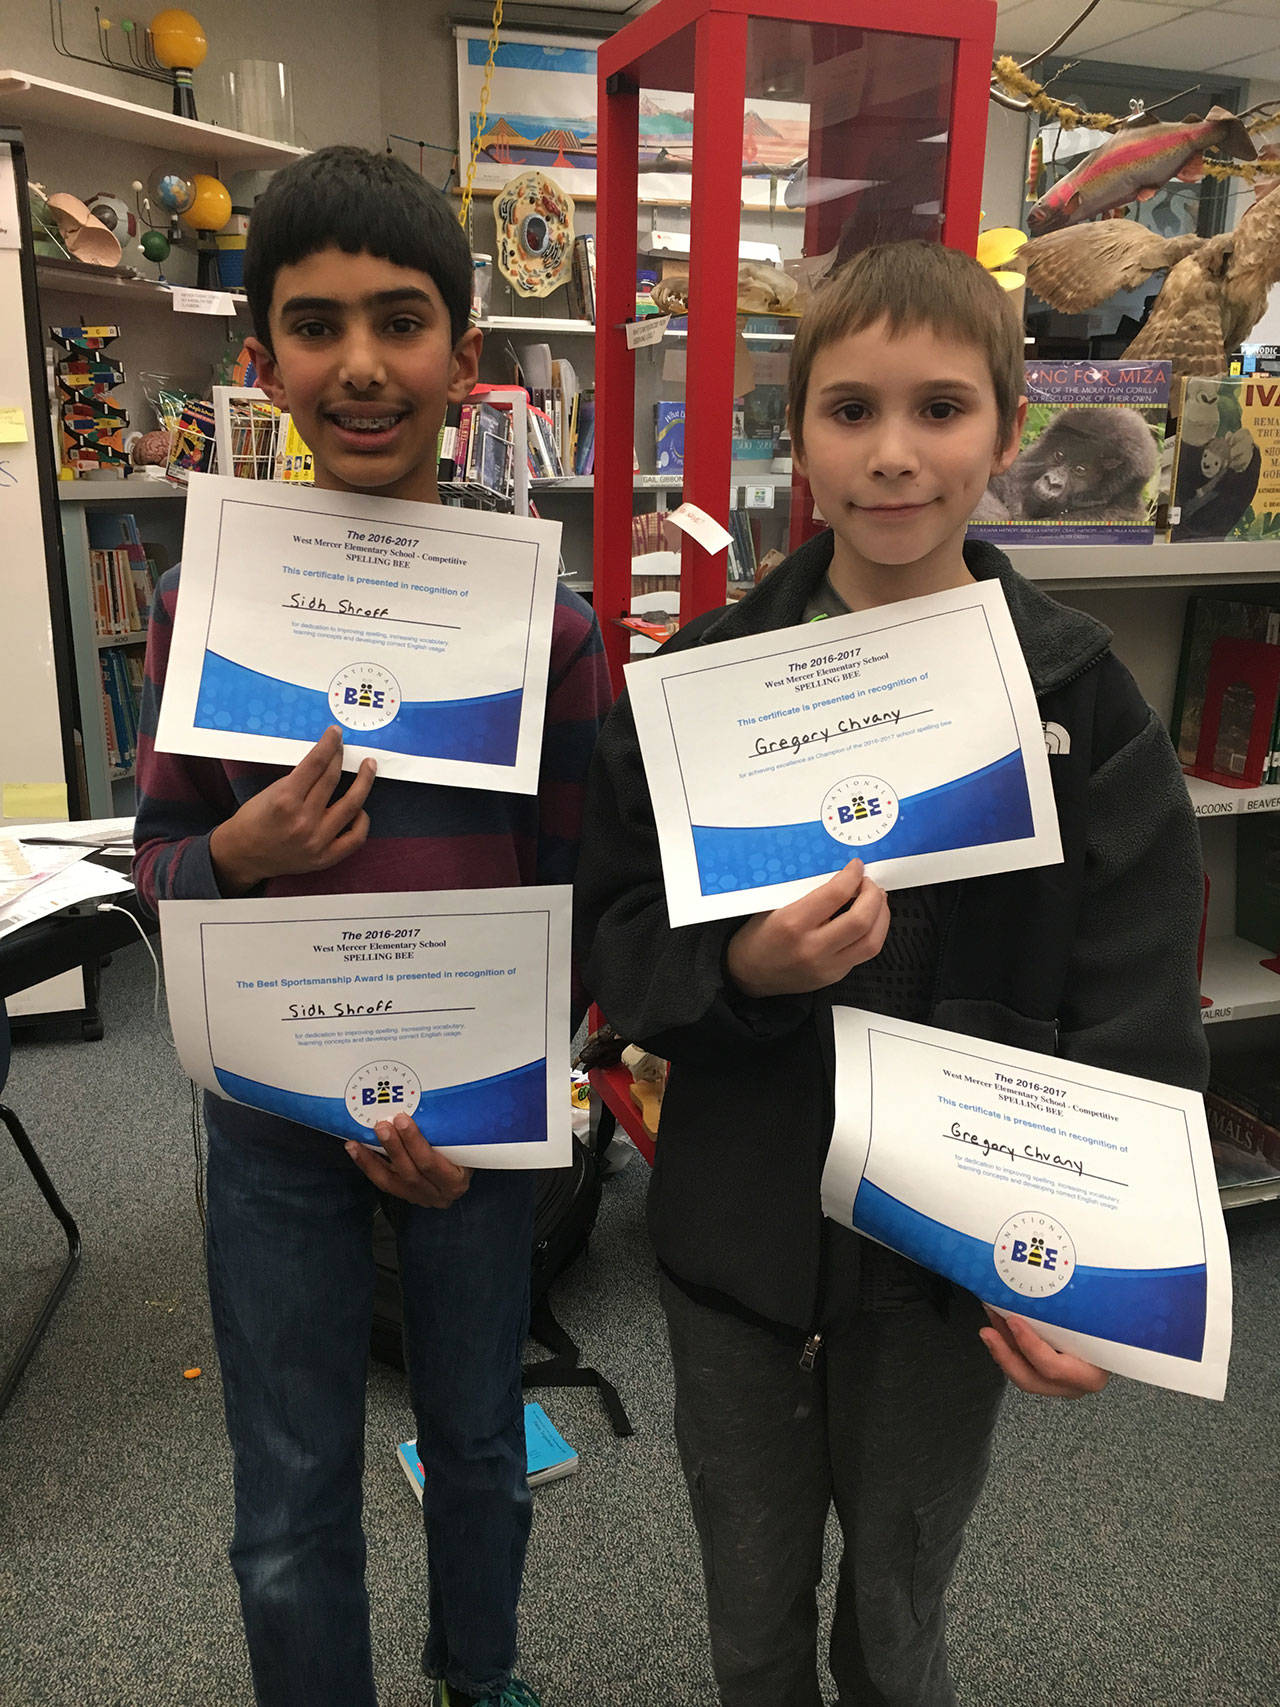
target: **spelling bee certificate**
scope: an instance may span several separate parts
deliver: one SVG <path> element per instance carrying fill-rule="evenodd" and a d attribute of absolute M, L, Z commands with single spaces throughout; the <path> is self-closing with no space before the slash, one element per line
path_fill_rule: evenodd
<path fill-rule="evenodd" d="M 499 1168 L 556 1167 L 570 1161 L 569 1057 L 570 889 L 550 887 L 357 896 L 331 895 L 248 900 L 160 902 L 160 920 L 173 1033 L 185 1072 L 215 1094 L 336 1135 L 377 1146 L 375 1126 L 403 1111 L 414 1119 L 425 1138 L 462 1165 Z"/>
<path fill-rule="evenodd" d="M 1044 1339 L 1105 1369 L 1180 1391 L 1222 1399 L 1232 1332 L 1229 1252 L 1201 1096 L 1197 1093 L 849 1008 L 833 1009 L 836 1055 L 835 1123 L 821 1188 L 824 1213 L 955 1282 L 997 1309 L 1029 1318 Z"/>
<path fill-rule="evenodd" d="M 857 856 L 884 887 L 898 888 L 1061 861 L 1061 851 L 1040 715 L 1001 587 L 991 580 L 838 618 L 659 656 L 627 665 L 626 678 L 656 819 L 672 926 L 777 908 L 808 891 Z"/>
<path fill-rule="evenodd" d="M 345 769 L 373 755 L 381 776 L 525 793 L 536 793 L 558 560 L 559 524 L 448 507 L 198 474 L 189 483 L 180 592 L 156 742 L 158 750 L 293 765 L 332 723 L 343 728 Z"/>

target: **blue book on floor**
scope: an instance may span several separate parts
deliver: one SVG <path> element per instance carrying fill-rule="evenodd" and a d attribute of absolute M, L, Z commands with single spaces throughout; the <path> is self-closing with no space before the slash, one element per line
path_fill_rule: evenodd
<path fill-rule="evenodd" d="M 578 1455 L 568 1444 L 550 1421 L 540 1404 L 528 1401 L 524 1408 L 528 1480 L 531 1487 L 577 1471 L 579 1463 Z M 416 1440 L 401 1442 L 395 1449 L 397 1458 L 417 1496 L 421 1501 L 424 1487 L 424 1473 L 416 1447 Z"/>

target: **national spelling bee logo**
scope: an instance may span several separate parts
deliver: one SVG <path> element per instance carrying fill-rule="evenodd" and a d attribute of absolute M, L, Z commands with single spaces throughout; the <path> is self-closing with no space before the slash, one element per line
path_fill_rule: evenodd
<path fill-rule="evenodd" d="M 1024 1296 L 1035 1298 L 1048 1297 L 1060 1291 L 1068 1284 L 1075 1272 L 1076 1258 L 1073 1242 L 1061 1224 L 1037 1212 L 1022 1212 L 1010 1218 L 1001 1228 L 994 1241 L 993 1256 L 995 1268 L 1008 1287 Z"/>
<path fill-rule="evenodd" d="M 829 790 L 822 802 L 821 819 L 824 826 L 835 839 L 849 846 L 863 846 L 882 839 L 897 821 L 899 806 L 897 794 L 880 778 L 863 775 L 844 779 Z"/>
<path fill-rule="evenodd" d="M 365 1064 L 349 1079 L 345 1093 L 345 1102 L 351 1116 L 360 1124 L 371 1129 L 380 1121 L 392 1119 L 397 1113 L 414 1114 L 421 1099 L 421 1084 L 416 1074 L 402 1062 L 387 1060 Z"/>
<path fill-rule="evenodd" d="M 393 721 L 401 706 L 402 698 L 398 682 L 388 670 L 376 663 L 357 663 L 345 667 L 331 681 L 328 692 L 329 706 L 334 716 L 346 727 L 356 731 L 373 731 L 384 727 Z"/>

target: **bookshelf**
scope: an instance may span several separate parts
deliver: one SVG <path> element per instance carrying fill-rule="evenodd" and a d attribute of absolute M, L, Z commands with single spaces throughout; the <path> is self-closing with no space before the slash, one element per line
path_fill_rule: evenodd
<path fill-rule="evenodd" d="M 168 483 L 133 479 L 112 481 L 58 481 L 59 507 L 78 695 L 82 711 L 81 734 L 90 815 L 108 817 L 133 811 L 133 767 L 115 767 L 109 763 L 102 711 L 101 655 L 114 648 L 141 648 L 146 631 L 114 636 L 97 634 L 94 612 L 89 513 L 104 509 L 137 514 L 142 538 L 160 540 L 173 563 L 179 559 L 185 491 Z"/>
<path fill-rule="evenodd" d="M 1173 709 L 1187 602 L 1190 594 L 1225 587 L 1280 588 L 1280 544 L 1273 542 L 1208 542 L 1181 544 L 1012 547 L 1008 553 L 1017 568 L 1054 597 L 1094 616 L 1112 630 L 1115 654 L 1131 669 L 1145 697 L 1168 727 Z M 1209 912 L 1201 987 L 1210 1004 L 1202 1010 L 1215 1069 L 1226 1077 L 1232 1058 L 1280 1051 L 1280 976 L 1262 965 L 1280 946 L 1243 941 L 1236 933 L 1235 903 L 1237 826 L 1247 817 L 1280 812 L 1280 784 L 1235 790 L 1189 776 L 1185 780 L 1199 829 L 1204 867 L 1210 878 Z M 1280 1198 L 1279 1175 L 1223 1187 L 1224 1207 Z"/>

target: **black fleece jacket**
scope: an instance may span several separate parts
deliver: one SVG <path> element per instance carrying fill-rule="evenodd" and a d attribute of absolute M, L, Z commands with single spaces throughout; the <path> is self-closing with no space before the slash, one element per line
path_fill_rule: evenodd
<path fill-rule="evenodd" d="M 997 547 L 976 540 L 965 545 L 965 562 L 976 579 L 1000 579 L 1046 727 L 1064 859 L 1057 865 L 941 884 L 941 939 L 930 1025 L 1195 1089 L 1206 1083 L 1208 1059 L 1200 1015 L 1195 957 L 1203 893 L 1200 847 L 1187 790 L 1165 730 L 1110 649 L 1110 633 L 1092 618 L 1057 604 L 1017 574 Z M 575 948 L 589 990 L 617 1030 L 672 1062 L 649 1201 L 649 1225 L 661 1264 L 690 1291 L 791 1332 L 808 1333 L 820 1312 L 821 1176 L 833 1122 L 833 1044 L 828 993 L 753 999 L 736 990 L 723 967 L 726 945 L 742 919 L 670 928 L 652 809 L 628 699 L 624 693 L 604 726 L 590 777 L 575 895 Z M 673 650 L 797 624 L 831 562 L 830 532 L 808 542 L 738 604 L 697 618 L 667 644 Z"/>

